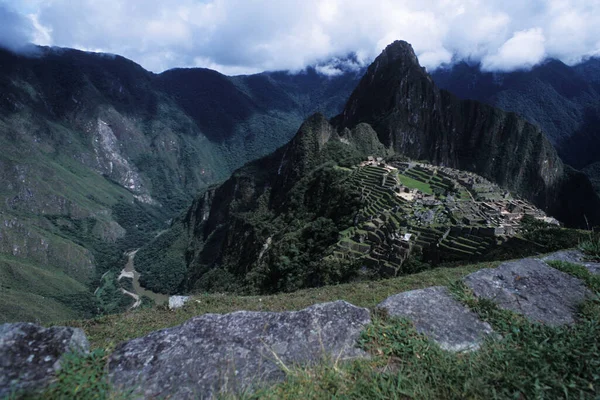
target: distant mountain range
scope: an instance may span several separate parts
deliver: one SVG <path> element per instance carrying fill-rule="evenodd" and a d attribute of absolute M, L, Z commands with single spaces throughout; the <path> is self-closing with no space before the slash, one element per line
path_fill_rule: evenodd
<path fill-rule="evenodd" d="M 448 68 L 440 68 L 432 73 L 432 77 L 439 87 L 448 90 L 461 98 L 481 101 L 500 108 L 520 114 L 530 122 L 540 127 L 557 150 L 563 161 L 577 169 L 583 169 L 595 183 L 600 177 L 597 172 L 600 166 L 600 58 L 592 58 L 580 64 L 571 67 L 557 60 L 548 60 L 530 70 L 506 73 L 498 72 L 484 72 L 478 64 L 471 65 L 463 62 Z"/>

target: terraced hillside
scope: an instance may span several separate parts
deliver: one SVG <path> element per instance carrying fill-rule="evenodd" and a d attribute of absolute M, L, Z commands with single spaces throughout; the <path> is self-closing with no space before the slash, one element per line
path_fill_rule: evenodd
<path fill-rule="evenodd" d="M 411 255 L 415 256 L 422 255 L 427 259 L 446 260 L 473 259 L 481 257 L 494 246 L 501 245 L 518 233 L 520 221 L 525 214 L 547 222 L 555 222 L 540 210 L 525 201 L 514 198 L 511 194 L 479 176 L 468 172 L 413 162 L 387 162 L 369 156 L 369 160 L 355 166 L 347 179 L 360 193 L 363 206 L 356 218 L 354 225 L 341 233 L 341 237 L 332 255 L 333 259 L 359 262 L 383 275 L 398 275 L 403 265 Z"/>

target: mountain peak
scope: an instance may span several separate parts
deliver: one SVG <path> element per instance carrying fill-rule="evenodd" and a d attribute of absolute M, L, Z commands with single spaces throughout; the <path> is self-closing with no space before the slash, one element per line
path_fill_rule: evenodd
<path fill-rule="evenodd" d="M 362 122 L 372 125 L 377 130 L 382 118 L 386 118 L 394 109 L 401 109 L 412 115 L 415 108 L 421 108 L 415 103 L 422 104 L 421 98 L 425 91 L 428 98 L 435 98 L 434 93 L 437 89 L 428 74 L 420 65 L 417 57 L 411 45 L 404 41 L 395 41 L 386 47 L 369 67 L 367 72 L 349 99 L 342 114 L 337 117 L 332 121 L 334 125 L 344 128 L 351 128 Z M 383 134 L 379 138 L 384 145 L 389 147 L 393 145 L 391 136 Z"/>
<path fill-rule="evenodd" d="M 394 62 L 400 60 L 405 60 L 410 61 L 418 66 L 419 64 L 417 57 L 411 44 L 405 41 L 401 40 L 397 40 L 390 44 L 389 44 L 377 58 L 375 62 L 380 61 Z"/>

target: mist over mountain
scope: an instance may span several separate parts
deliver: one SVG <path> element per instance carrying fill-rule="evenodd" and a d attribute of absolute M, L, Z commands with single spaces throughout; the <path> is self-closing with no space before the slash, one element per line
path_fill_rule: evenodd
<path fill-rule="evenodd" d="M 508 399 L 559 398 L 600 399 L 600 89 L 600 0 L 76 0 L 0 0 L 0 399 L 194 399 L 198 398 L 307 399 Z"/>
<path fill-rule="evenodd" d="M 211 214 L 232 216 L 229 204 L 237 196 L 246 192 L 253 203 L 267 187 L 270 210 L 279 216 L 281 204 L 288 204 L 290 193 L 297 193 L 296 181 L 305 182 L 313 168 L 323 163 L 356 161 L 373 154 L 388 156 L 395 154 L 476 173 L 524 197 L 548 213 L 575 227 L 596 222 L 596 198 L 586 177 L 561 163 L 545 134 L 560 148 L 566 137 L 557 127 L 548 134 L 513 115 L 472 101 L 462 102 L 434 85 L 409 46 L 399 42 L 387 48 L 366 71 L 355 53 L 292 73 L 283 71 L 229 77 L 208 69 L 173 69 L 157 75 L 122 57 L 57 48 L 38 47 L 36 57 L 0 52 L 0 116 L 4 153 L 0 154 L 3 188 L 1 234 L 4 319 L 46 317 L 53 319 L 124 310 L 131 304 L 117 278 L 125 262 L 123 254 L 146 244 L 170 226 L 170 221 L 194 202 L 187 216 L 208 213 L 215 195 L 222 210 Z M 160 237 L 161 247 L 182 246 L 165 261 L 161 271 L 177 277 L 168 290 L 174 292 L 194 283 L 208 267 L 221 260 L 219 236 L 209 234 L 225 223 L 231 235 L 226 243 L 237 243 L 245 228 L 211 216 L 212 228 L 203 225 L 201 258 L 200 270 L 181 260 L 190 245 L 176 239 L 180 222 Z M 311 206 L 330 214 L 340 199 L 347 199 L 348 208 L 339 207 L 336 227 L 314 227 L 314 232 L 341 229 L 354 209 L 350 187 L 341 187 L 332 198 L 311 192 Z M 538 73 L 566 98 L 593 103 L 597 81 L 567 77 L 562 85 L 555 75 Z M 330 118 L 343 111 L 329 122 L 323 120 L 310 130 L 319 137 L 315 144 L 297 138 L 287 144 L 304 120 L 316 112 Z M 223 186 L 234 193 L 205 191 L 209 185 L 222 181 L 243 164 L 276 151 L 239 172 Z M 149 261 L 141 282 L 151 286 L 156 263 Z M 578 67 L 592 77 L 597 66 L 592 60 Z M 325 174 L 314 188 L 335 184 L 335 177 Z M 309 250 L 308 262 L 328 248 L 326 239 L 322 248 Z M 249 254 L 260 254 L 261 239 L 248 245 Z M 240 189 L 247 184 L 240 176 L 251 182 L 251 193 Z M 490 87 L 498 86 L 492 75 Z M 597 171 L 591 162 L 587 171 Z"/>

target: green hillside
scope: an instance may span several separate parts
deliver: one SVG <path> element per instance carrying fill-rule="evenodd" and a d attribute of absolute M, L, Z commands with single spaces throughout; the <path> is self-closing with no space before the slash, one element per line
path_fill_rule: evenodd
<path fill-rule="evenodd" d="M 351 73 L 331 79 L 318 74 L 312 69 L 296 76 L 285 73 L 268 73 L 250 76 L 228 77 L 209 70 L 173 70 L 156 76 L 123 57 L 54 48 L 38 48 L 37 57 L 27 57 L 0 50 L 0 144 L 0 158 L 0 256 L 9 258 L 14 271 L 16 263 L 29 266 L 17 275 L 7 273 L 0 283 L 4 301 L 0 321 L 49 320 L 126 310 L 130 299 L 122 294 L 116 277 L 124 265 L 123 252 L 141 247 L 169 226 L 168 222 L 189 206 L 195 195 L 209 185 L 223 180 L 236 168 L 250 160 L 267 154 L 288 141 L 305 117 L 317 110 L 333 115 L 340 110 L 359 75 Z M 68 298 L 75 292 L 88 295 L 80 305 Z M 47 313 L 38 296 L 44 296 L 55 311 Z M 55 284 L 48 286 L 43 279 L 50 276 Z M 30 272 L 29 267 L 44 273 Z M 23 301 L 32 296 L 37 300 Z"/>

